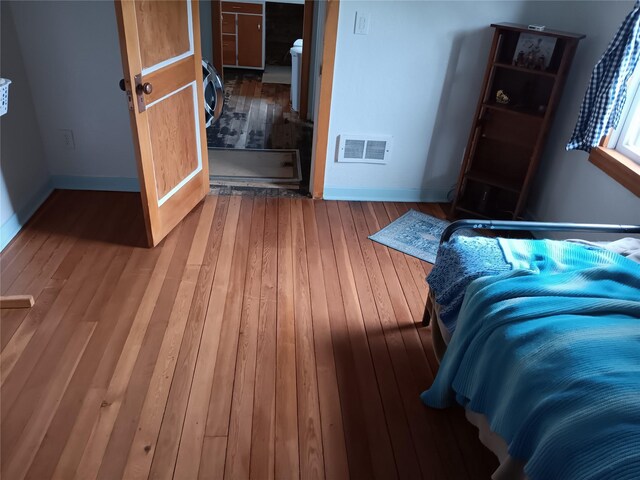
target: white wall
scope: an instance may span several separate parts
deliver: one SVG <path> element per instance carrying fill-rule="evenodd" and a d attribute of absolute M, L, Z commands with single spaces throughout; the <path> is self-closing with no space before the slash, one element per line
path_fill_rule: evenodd
<path fill-rule="evenodd" d="M 592 70 L 616 32 L 625 16 L 631 11 L 634 1 L 616 1 L 586 2 L 578 9 L 573 2 L 545 2 L 543 9 L 535 5 L 528 7 L 528 15 L 536 22 L 549 24 L 557 18 L 564 30 L 584 32 L 588 35 L 579 46 L 547 145 L 531 199 L 529 209 L 532 217 L 549 221 L 559 221 L 617 223 L 631 223 L 640 224 L 640 198 L 630 192 L 588 161 L 586 152 L 577 151 L 566 152 L 565 146 L 572 133 Z"/>
<path fill-rule="evenodd" d="M 44 150 L 36 117 L 30 87 L 26 74 L 13 20 L 9 6 L 6 2 L 2 2 L 0 15 L 1 19 L 1 53 L 0 76 L 13 80 L 9 92 L 9 112 L 0 118 L 0 159 L 0 250 L 11 239 L 51 191 L 48 168 L 45 162 Z"/>
<path fill-rule="evenodd" d="M 433 1 L 391 1 L 365 2 L 342 0 L 340 12 L 324 196 L 338 199 L 445 200 L 456 182 L 482 80 L 493 30 L 487 27 L 493 22 L 538 23 L 557 29 L 587 33 L 587 39 L 580 45 L 548 145 L 532 208 L 534 216 L 544 220 L 601 221 L 638 221 L 640 206 L 637 198 L 611 180 L 602 172 L 587 162 L 585 154 L 564 152 L 564 146 L 571 133 L 591 70 L 622 20 L 633 5 L 633 1 L 497 1 L 493 2 Z M 394 136 L 394 149 L 389 165 L 335 163 L 336 140 L 339 134 L 389 134 Z M 353 29 L 356 11 L 369 13 L 371 20 L 369 36 L 353 35 Z M 594 195 L 594 190 L 606 192 L 605 199 Z"/>
<path fill-rule="evenodd" d="M 105 177 L 115 179 L 124 177 L 135 185 L 137 176 L 126 98 L 117 83 L 123 76 L 114 6 L 111 1 L 29 2 L 14 1 L 10 3 L 16 26 L 26 70 L 31 86 L 47 162 L 55 184 L 58 179 L 64 184 L 68 177 Z M 72 129 L 75 141 L 75 150 L 65 149 L 59 129 Z"/>
<path fill-rule="evenodd" d="M 345 0 L 340 3 L 338 32 L 325 186 L 325 195 L 330 198 L 444 200 L 455 183 L 480 89 L 492 33 L 489 23 L 503 21 L 524 21 L 523 2 L 447 1 L 388 1 L 366 2 Z M 380 134 L 394 136 L 393 151 L 388 165 L 335 163 L 336 138 L 341 134 Z M 355 35 L 353 31 L 356 12 L 367 13 L 370 18 L 369 35 Z"/>

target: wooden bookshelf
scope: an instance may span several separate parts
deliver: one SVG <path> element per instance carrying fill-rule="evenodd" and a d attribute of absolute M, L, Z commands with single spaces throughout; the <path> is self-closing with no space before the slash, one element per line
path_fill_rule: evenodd
<path fill-rule="evenodd" d="M 482 87 L 460 173 L 455 197 L 450 214 L 452 218 L 471 217 L 505 219 L 519 219 L 524 210 L 531 183 L 538 165 L 577 45 L 584 35 L 553 30 L 533 31 L 522 25 L 504 23 L 491 25 L 495 30 Z M 499 89 L 508 97 L 508 101 L 496 99 Z"/>

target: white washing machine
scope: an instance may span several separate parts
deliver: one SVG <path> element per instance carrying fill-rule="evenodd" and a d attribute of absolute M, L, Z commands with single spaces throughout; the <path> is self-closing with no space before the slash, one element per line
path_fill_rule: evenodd
<path fill-rule="evenodd" d="M 219 119 L 222 113 L 225 98 L 223 85 L 220 77 L 213 65 L 205 59 L 202 60 L 203 70 L 203 87 L 205 99 L 205 119 L 206 127 L 209 127 Z"/>

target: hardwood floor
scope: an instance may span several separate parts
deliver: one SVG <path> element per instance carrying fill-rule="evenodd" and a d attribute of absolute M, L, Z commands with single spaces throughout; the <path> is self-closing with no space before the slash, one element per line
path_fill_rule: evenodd
<path fill-rule="evenodd" d="M 300 121 L 297 113 L 291 110 L 290 101 L 290 85 L 280 84 L 263 84 L 261 72 L 251 70 L 225 69 L 225 104 L 221 118 L 207 130 L 207 141 L 209 148 L 294 149 L 299 149 L 303 177 L 302 188 L 307 191 L 310 172 L 313 127 L 310 123 Z"/>
<path fill-rule="evenodd" d="M 1 476 L 6 479 L 89 478 L 264 479 L 416 478 L 467 479 L 489 478 L 498 463 L 482 445 L 460 409 L 437 411 L 423 407 L 417 395 L 430 384 L 437 367 L 428 330 L 419 326 L 426 293 L 425 275 L 430 265 L 367 240 L 367 236 L 411 208 L 442 216 L 439 206 L 422 204 L 336 202 L 244 196 L 209 196 L 155 249 L 140 248 L 144 234 L 138 195 L 126 193 L 56 191 L 34 218 L 0 256 L 2 294 L 29 293 L 37 299 L 33 309 L 1 311 Z"/>

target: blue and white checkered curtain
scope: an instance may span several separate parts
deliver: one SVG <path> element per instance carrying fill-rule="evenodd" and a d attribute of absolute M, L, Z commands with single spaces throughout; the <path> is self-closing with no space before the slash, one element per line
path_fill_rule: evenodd
<path fill-rule="evenodd" d="M 638 0 L 630 14 L 626 17 L 619 30 L 600 60 L 594 68 L 581 108 L 577 123 L 571 138 L 566 147 L 567 150 L 577 149 L 589 152 L 593 147 L 598 146 L 603 136 L 607 135 L 610 129 L 617 127 L 627 97 L 627 84 L 634 71 L 640 57 L 640 0 Z"/>

